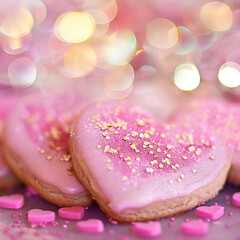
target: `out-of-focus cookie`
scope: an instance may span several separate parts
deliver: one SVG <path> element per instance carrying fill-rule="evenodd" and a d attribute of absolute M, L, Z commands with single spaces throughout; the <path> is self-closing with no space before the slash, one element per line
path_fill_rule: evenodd
<path fill-rule="evenodd" d="M 76 175 L 102 208 L 111 218 L 122 222 L 145 221 L 180 213 L 196 206 L 214 197 L 222 187 L 226 179 L 230 164 L 224 139 L 219 138 L 211 131 L 203 131 L 201 127 L 189 127 L 180 121 L 173 124 L 160 123 L 155 120 L 147 113 L 136 107 L 131 107 L 126 104 L 108 102 L 88 106 L 74 122 L 70 135 L 70 148 L 74 167 Z"/>
<path fill-rule="evenodd" d="M 63 206 L 73 206 L 77 205 L 86 206 L 92 203 L 92 198 L 75 176 L 72 166 L 71 157 L 68 150 L 69 126 L 71 122 L 74 112 L 80 109 L 84 104 L 85 100 L 76 94 L 74 90 L 70 88 L 50 95 L 38 94 L 24 100 L 12 111 L 7 120 L 4 129 L 4 155 L 9 166 L 14 173 L 25 183 L 33 188 L 45 199 L 55 204 Z"/>
<path fill-rule="evenodd" d="M 194 100 L 188 104 L 183 106 L 176 114 L 176 118 L 180 119 L 184 119 L 185 124 L 188 124 L 190 128 L 194 125 L 196 127 L 200 125 L 205 128 L 205 131 L 211 130 L 216 132 L 220 137 L 225 138 L 229 151 L 229 156 L 232 163 L 229 173 L 228 178 L 229 181 L 237 185 L 240 185 L 240 103 L 230 101 L 225 99 L 217 98 L 210 98 L 208 99 L 202 99 Z"/>

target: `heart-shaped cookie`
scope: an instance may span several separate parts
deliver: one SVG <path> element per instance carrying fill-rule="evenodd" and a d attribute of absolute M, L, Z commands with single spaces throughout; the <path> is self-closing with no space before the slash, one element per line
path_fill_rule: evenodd
<path fill-rule="evenodd" d="M 14 195 L 6 196 L 1 196 L 0 199 L 0 207 L 6 208 L 19 209 L 24 205 L 24 196 L 20 194 L 12 194 Z"/>
<path fill-rule="evenodd" d="M 39 223 L 37 222 L 53 222 L 55 219 L 55 213 L 51 211 L 44 211 L 40 209 L 33 209 L 28 212 L 28 222 L 32 222 L 31 223 L 35 222 Z"/>
<path fill-rule="evenodd" d="M 210 129 L 215 132 L 223 138 L 225 138 L 229 149 L 229 156 L 231 160 L 232 164 L 229 173 L 228 180 L 233 183 L 240 185 L 240 121 L 240 112 L 239 103 L 219 98 L 210 98 L 208 99 L 200 99 L 192 101 L 188 104 L 183 106 L 177 114 L 179 119 L 184 119 L 187 124 L 191 125 L 200 125 L 205 126 L 206 130 Z"/>
<path fill-rule="evenodd" d="M 159 123 L 150 115 L 136 107 L 130 107 L 126 104 L 110 103 L 105 102 L 96 104 L 86 108 L 75 122 L 70 134 L 70 146 L 75 172 L 80 180 L 93 196 L 104 211 L 113 219 L 124 222 L 149 220 L 180 213 L 214 197 L 223 186 L 230 166 L 224 141 L 220 137 L 218 140 L 212 131 L 202 131 L 201 125 L 194 129 L 182 122 L 171 124 Z"/>
<path fill-rule="evenodd" d="M 75 176 L 72 165 L 71 158 L 68 148 L 69 130 L 69 125 L 74 114 L 77 111 L 84 105 L 85 98 L 78 95 L 71 87 L 67 90 L 61 89 L 51 95 L 44 95 L 40 93 L 22 100 L 10 114 L 4 128 L 4 153 L 6 161 L 12 170 L 25 184 L 30 186 L 38 192 L 45 199 L 55 204 L 62 206 L 73 206 L 77 205 L 86 206 L 92 202 L 92 198 Z"/>

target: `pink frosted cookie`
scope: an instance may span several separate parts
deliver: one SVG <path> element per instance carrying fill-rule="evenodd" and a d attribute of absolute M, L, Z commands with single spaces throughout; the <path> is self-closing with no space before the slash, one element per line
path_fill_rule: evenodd
<path fill-rule="evenodd" d="M 207 99 L 196 100 L 192 102 L 188 105 L 183 107 L 184 109 L 180 111 L 180 113 L 177 118 L 184 119 L 184 124 L 191 126 L 194 124 L 199 125 L 200 124 L 206 126 L 206 130 L 210 129 L 225 138 L 230 151 L 229 152 L 229 156 L 232 163 L 229 174 L 228 179 L 231 182 L 240 185 L 240 105 L 234 102 L 227 101 L 220 98 L 211 98 Z"/>
<path fill-rule="evenodd" d="M 148 114 L 138 108 L 116 103 L 106 102 L 97 104 L 87 107 L 74 123 L 70 135 L 70 150 L 75 171 L 77 176 L 86 188 L 96 200 L 102 209 L 112 218 L 120 222 L 145 221 L 179 213 L 192 208 L 201 203 L 215 196 L 224 184 L 230 165 L 227 155 L 227 150 L 221 138 L 217 139 L 211 131 L 204 132 L 201 128 L 185 128 L 175 124 L 163 124 L 156 121 Z"/>
<path fill-rule="evenodd" d="M 71 158 L 68 148 L 69 130 L 69 125 L 75 111 L 82 107 L 83 101 L 80 97 L 77 99 L 73 99 L 74 94 L 73 90 L 69 92 L 64 90 L 64 91 L 51 96 L 43 96 L 39 94 L 24 100 L 12 111 L 7 120 L 4 130 L 4 155 L 9 166 L 16 175 L 25 183 L 33 188 L 45 199 L 55 204 L 63 206 L 73 206 L 78 205 L 87 206 L 92 202 L 92 198 L 75 176 L 72 165 Z"/>
<path fill-rule="evenodd" d="M 15 104 L 17 101 L 17 97 L 12 94 L 8 95 L 1 95 L 0 98 L 0 188 L 6 188 L 7 186 L 11 186 L 19 184 L 19 181 L 13 175 L 10 171 L 5 163 L 2 153 L 2 149 L 3 135 L 2 137 L 3 131 L 4 123 L 11 109 Z"/>

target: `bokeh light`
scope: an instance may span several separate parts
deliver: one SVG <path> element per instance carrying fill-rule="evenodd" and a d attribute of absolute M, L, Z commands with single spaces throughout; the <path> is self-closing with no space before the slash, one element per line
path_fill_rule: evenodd
<path fill-rule="evenodd" d="M 200 13 L 200 18 L 203 24 L 206 28 L 211 30 L 214 31 L 225 31 L 232 27 L 233 21 L 233 17 L 232 12 L 229 6 L 224 3 L 220 2 L 209 2 L 202 7 Z"/>
<path fill-rule="evenodd" d="M 195 89 L 199 86 L 200 82 L 200 76 L 199 72 L 197 68 L 194 64 L 189 63 L 185 63 L 178 66 L 175 71 L 174 80 L 175 85 L 180 89 L 184 91 L 191 91 Z"/>
<path fill-rule="evenodd" d="M 103 55 L 108 62 L 113 65 L 123 65 L 130 61 L 134 56 L 136 51 L 137 41 L 136 43 L 136 38 L 133 32 L 128 30 L 124 30 L 126 31 L 120 31 L 112 34 L 107 37 L 105 45 L 103 47 Z"/>
<path fill-rule="evenodd" d="M 129 64 L 125 64 L 127 65 L 117 66 L 110 70 L 108 74 L 104 77 L 104 86 L 105 92 L 109 98 L 116 99 L 122 99 L 128 96 L 131 92 L 133 87 L 134 75 L 134 71 L 131 65 Z"/>
<path fill-rule="evenodd" d="M 78 43 L 83 42 L 90 38 L 94 31 L 95 27 L 95 22 L 93 17 L 89 14 L 88 13 L 75 11 L 76 12 L 68 12 L 63 14 L 59 16 L 56 22 L 54 27 L 56 36 L 61 40 L 66 42 L 73 43 Z"/>
<path fill-rule="evenodd" d="M 85 11 L 95 9 L 101 10 L 103 12 L 108 16 L 109 21 L 112 21 L 115 17 L 117 14 L 118 9 L 117 4 L 115 0 L 84 0 L 82 8 Z"/>
<path fill-rule="evenodd" d="M 232 62 L 228 62 L 224 64 L 223 64 L 219 70 L 218 74 L 218 78 L 222 85 L 229 88 L 234 88 L 240 86 L 240 65 L 236 63 Z"/>
<path fill-rule="evenodd" d="M 69 46 L 64 57 L 64 66 L 66 71 L 70 76 L 75 77 L 83 77 L 87 75 L 92 72 L 95 68 L 96 64 L 96 55 L 94 50 L 90 45 L 86 44 L 74 44 L 70 46 Z"/>
<path fill-rule="evenodd" d="M 12 38 L 25 36 L 26 35 L 30 33 L 34 24 L 34 21 L 32 16 L 30 12 L 24 8 L 9 8 L 11 9 L 7 9 L 2 13 L 0 25 L 0 31 L 5 35 Z"/>
<path fill-rule="evenodd" d="M 11 62 L 8 67 L 8 75 L 12 86 L 16 88 L 24 88 L 29 86 L 33 84 L 36 79 L 37 71 L 37 69 L 33 61 L 30 59 L 26 57 L 20 57 Z"/>
<path fill-rule="evenodd" d="M 158 48 L 170 48 L 174 46 L 177 42 L 178 38 L 178 31 L 175 24 L 171 21 L 167 19 L 163 18 L 159 18 L 152 21 L 147 25 L 146 32 L 146 36 L 149 43 Z"/>

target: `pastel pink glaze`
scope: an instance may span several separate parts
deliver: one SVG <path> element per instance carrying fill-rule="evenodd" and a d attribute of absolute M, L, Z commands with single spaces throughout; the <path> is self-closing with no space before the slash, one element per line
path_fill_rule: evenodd
<path fill-rule="evenodd" d="M 55 221 L 55 213 L 51 211 L 44 211 L 40 209 L 33 209 L 28 212 L 28 222 L 51 222 Z"/>
<path fill-rule="evenodd" d="M 138 235 L 146 237 L 152 237 L 159 236 L 161 234 L 161 230 L 162 231 L 160 222 L 155 222 L 149 221 L 151 222 L 143 223 L 132 223 L 131 228 L 132 231 Z"/>
<path fill-rule="evenodd" d="M 74 206 L 72 207 L 68 207 L 60 208 L 58 211 L 59 216 L 65 218 L 71 219 L 75 219 L 79 220 L 83 218 L 84 214 L 84 208 L 80 206 Z"/>
<path fill-rule="evenodd" d="M 226 140 L 230 150 L 230 157 L 233 165 L 240 166 L 240 113 L 240 108 L 239 103 L 229 101 L 225 99 L 217 98 L 211 98 L 207 99 L 202 99 L 193 101 L 188 105 L 184 105 L 182 110 L 176 114 L 178 114 L 177 118 L 183 118 L 190 124 L 200 124 L 205 125 L 207 129 L 211 128 L 213 130 L 224 136 Z"/>
<path fill-rule="evenodd" d="M 68 137 L 67 130 L 74 113 L 76 112 L 84 106 L 84 101 L 82 97 L 77 95 L 73 90 L 66 89 L 57 94 L 43 96 L 39 94 L 34 96 L 34 98 L 25 99 L 24 101 L 15 108 L 9 116 L 5 126 L 4 136 L 6 144 L 10 150 L 20 157 L 28 171 L 41 181 L 57 188 L 63 193 L 69 195 L 75 195 L 85 192 L 84 188 L 75 176 L 69 174 L 68 169 L 73 168 L 68 150 Z M 53 134 L 51 133 L 52 129 L 55 129 Z M 24 138 L 24 142 L 20 140 Z"/>
<path fill-rule="evenodd" d="M 211 207 L 205 206 L 200 206 L 202 207 L 197 207 L 196 210 L 196 215 L 202 217 L 207 218 L 213 220 L 218 219 L 224 215 L 224 207 L 222 206 L 209 206 Z"/>
<path fill-rule="evenodd" d="M 80 119 L 74 127 L 70 135 L 73 138 L 77 155 L 81 153 L 91 173 L 108 202 L 110 208 L 115 212 L 120 212 L 128 208 L 140 208 L 159 201 L 166 201 L 173 198 L 186 196 L 201 187 L 211 184 L 216 178 L 227 164 L 227 153 L 225 145 L 221 139 L 215 139 L 215 135 L 210 131 L 203 132 L 200 126 L 197 128 L 184 128 L 181 124 L 178 126 L 158 123 L 154 120 L 150 123 L 140 126 L 136 122 L 137 119 L 153 119 L 148 113 L 139 113 L 140 109 L 134 107 L 130 109 L 128 106 L 110 102 L 100 105 L 96 104 L 91 106 L 82 112 Z M 95 128 L 94 115 L 97 122 L 101 124 L 125 122 L 126 130 L 121 127 L 113 127 L 112 131 Z M 188 149 L 191 145 L 189 139 L 183 140 L 182 144 L 178 143 L 177 135 L 183 136 L 187 131 L 193 138 L 195 148 L 202 152 L 198 155 Z M 143 133 L 149 130 L 154 127 L 155 132 L 147 138 L 143 137 Z M 120 149 L 115 153 L 103 152 L 107 145 L 113 149 Z M 170 154 L 171 166 L 166 163 L 162 163 L 161 159 L 165 159 Z M 148 141 L 152 143 L 152 148 L 143 146 L 144 141 Z M 140 151 L 138 153 L 132 148 L 135 141 Z M 138 134 L 134 137 L 130 133 L 135 130 Z M 180 164 L 174 170 L 171 165 Z M 113 111 L 120 105 L 120 110 L 117 112 Z M 108 139 L 101 134 L 107 132 Z M 130 138 L 127 141 L 122 139 L 126 136 Z M 158 167 L 161 162 L 164 168 Z M 166 134 L 165 138 L 161 137 L 161 134 Z M 132 160 L 125 160 L 128 156 Z M 213 161 L 209 158 L 214 155 Z M 201 139 L 205 141 L 204 145 L 201 141 Z M 157 148 L 161 148 L 159 153 Z M 150 155 L 150 151 L 155 152 Z M 188 159 L 183 159 L 184 155 Z M 211 149 L 214 144 L 215 148 Z M 171 145 L 171 149 L 167 148 Z M 157 159 L 157 163 L 153 161 Z"/>
<path fill-rule="evenodd" d="M 7 208 L 15 209 L 19 209 L 23 207 L 24 203 L 24 196 L 21 194 L 12 194 L 14 195 L 5 196 L 1 196 L 0 199 L 0 207 Z"/>
<path fill-rule="evenodd" d="M 232 199 L 232 203 L 237 206 L 240 206 L 240 192 L 237 192 L 233 194 Z"/>
<path fill-rule="evenodd" d="M 181 225 L 181 232 L 188 234 L 199 235 L 199 234 L 203 234 L 207 233 L 209 225 L 208 223 L 200 219 L 196 220 L 194 220 L 186 222 L 183 222 Z"/>
<path fill-rule="evenodd" d="M 77 224 L 77 229 L 82 232 L 93 232 L 100 233 L 104 231 L 104 225 L 102 221 L 97 219 L 89 219 L 85 221 L 78 221 Z"/>

